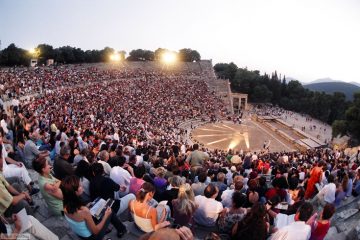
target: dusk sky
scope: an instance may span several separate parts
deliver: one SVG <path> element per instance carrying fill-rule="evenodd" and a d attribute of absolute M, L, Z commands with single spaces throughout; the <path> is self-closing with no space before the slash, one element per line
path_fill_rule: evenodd
<path fill-rule="evenodd" d="M 220 1 L 208 0 L 97 0 L 0 0 L 0 31 L 1 49 L 14 42 L 18 47 L 28 49 L 35 47 L 40 43 L 46 43 L 56 47 L 67 45 L 88 49 L 101 49 L 107 46 L 128 52 L 138 48 L 154 50 L 160 47 L 175 50 L 183 48 L 191 48 L 199 51 L 203 59 L 213 59 L 213 63 L 234 61 L 238 66 L 269 73 L 275 70 L 282 74 L 306 82 L 325 77 L 349 82 L 354 81 L 360 83 L 360 0 L 224 0 Z"/>

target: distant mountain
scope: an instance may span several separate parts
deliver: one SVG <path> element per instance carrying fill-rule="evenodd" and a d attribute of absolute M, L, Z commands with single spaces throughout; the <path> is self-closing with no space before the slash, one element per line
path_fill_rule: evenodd
<path fill-rule="evenodd" d="M 346 99 L 348 100 L 352 100 L 353 98 L 353 94 L 358 91 L 360 91 L 360 86 L 358 86 L 354 84 L 338 81 L 333 80 L 330 82 L 325 82 L 319 81 L 323 79 L 315 80 L 321 82 L 315 82 L 315 81 L 311 83 L 303 85 L 305 89 L 306 88 L 313 91 L 324 92 L 329 94 L 333 94 L 335 92 L 342 92 L 346 95 Z"/>
<path fill-rule="evenodd" d="M 360 83 L 354 82 L 350 82 L 348 83 L 353 84 L 360 87 Z"/>
<path fill-rule="evenodd" d="M 340 80 L 334 80 L 330 78 L 322 78 L 320 79 L 319 79 L 312 81 L 308 83 L 305 84 L 309 84 L 320 83 L 327 82 L 327 83 L 330 82 L 344 82 Z"/>

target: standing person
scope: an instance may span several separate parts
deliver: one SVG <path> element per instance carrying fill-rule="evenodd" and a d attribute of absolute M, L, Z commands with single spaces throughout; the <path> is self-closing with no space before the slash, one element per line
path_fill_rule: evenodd
<path fill-rule="evenodd" d="M 323 162 L 319 162 L 311 171 L 310 173 L 310 177 L 307 183 L 307 185 L 305 195 L 305 199 L 311 199 L 315 194 L 316 186 L 315 186 L 316 184 L 321 182 L 322 174 L 323 169 L 322 171 Z"/>
<path fill-rule="evenodd" d="M 187 163 L 191 165 L 191 179 L 193 180 L 195 177 L 197 173 L 199 168 L 201 168 L 203 164 L 206 159 L 206 154 L 202 151 L 199 150 L 199 146 L 198 144 L 194 144 L 193 146 L 193 150 L 189 155 L 186 160 Z"/>

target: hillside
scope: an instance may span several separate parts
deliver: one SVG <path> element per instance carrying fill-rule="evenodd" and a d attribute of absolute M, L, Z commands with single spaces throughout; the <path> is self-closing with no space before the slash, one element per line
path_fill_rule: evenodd
<path fill-rule="evenodd" d="M 350 83 L 342 82 L 320 82 L 316 83 L 313 83 L 304 85 L 304 87 L 313 91 L 325 92 L 331 94 L 335 92 L 342 92 L 346 95 L 346 99 L 348 100 L 352 100 L 353 98 L 353 94 L 358 91 L 360 91 L 360 87 Z"/>

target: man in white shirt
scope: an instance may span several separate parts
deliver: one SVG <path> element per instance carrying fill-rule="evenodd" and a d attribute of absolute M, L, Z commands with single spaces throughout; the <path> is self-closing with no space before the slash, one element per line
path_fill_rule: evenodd
<path fill-rule="evenodd" d="M 243 177 L 241 176 L 236 176 L 235 180 L 234 178 L 234 183 L 235 189 L 229 189 L 224 191 L 221 196 L 222 201 L 220 202 L 222 203 L 224 207 L 230 208 L 232 205 L 232 196 L 235 191 L 244 192 L 246 191 L 242 191 L 243 189 Z"/>
<path fill-rule="evenodd" d="M 194 221 L 198 224 L 204 226 L 211 227 L 215 226 L 217 220 L 219 215 L 223 209 L 223 207 L 221 203 L 215 200 L 217 196 L 219 191 L 216 186 L 212 185 L 214 184 L 210 184 L 205 188 L 204 193 L 205 196 L 200 195 L 195 197 L 195 201 L 199 207 L 200 208 L 197 208 L 194 214 Z"/>
<path fill-rule="evenodd" d="M 119 185 L 122 186 L 126 186 L 126 190 L 124 192 L 120 192 L 120 190 L 118 193 L 120 197 L 124 196 L 129 193 L 130 179 L 134 176 L 133 172 L 133 169 L 129 166 L 127 164 L 126 169 L 127 167 L 128 171 L 124 169 L 124 166 L 126 161 L 125 157 L 122 157 L 116 156 L 111 160 L 114 165 L 110 172 L 110 178 Z"/>
<path fill-rule="evenodd" d="M 100 160 L 97 162 L 100 163 L 103 165 L 104 171 L 106 175 L 110 175 L 111 170 L 111 166 L 109 165 L 107 161 L 109 160 L 109 153 L 105 150 L 104 150 L 100 152 L 99 155 Z"/>
<path fill-rule="evenodd" d="M 329 175 L 328 180 L 328 184 L 324 186 L 316 196 L 315 195 L 314 202 L 317 198 L 322 206 L 325 206 L 327 202 L 331 204 L 334 203 L 335 199 L 336 190 L 336 186 L 334 182 L 335 178 L 333 175 Z"/>
<path fill-rule="evenodd" d="M 290 224 L 286 226 L 281 228 L 271 236 L 271 240 L 306 240 L 310 239 L 311 233 L 311 227 L 305 223 L 312 216 L 313 208 L 311 204 L 312 203 L 305 202 L 299 209 L 296 214 L 294 219 L 296 220 Z"/>

